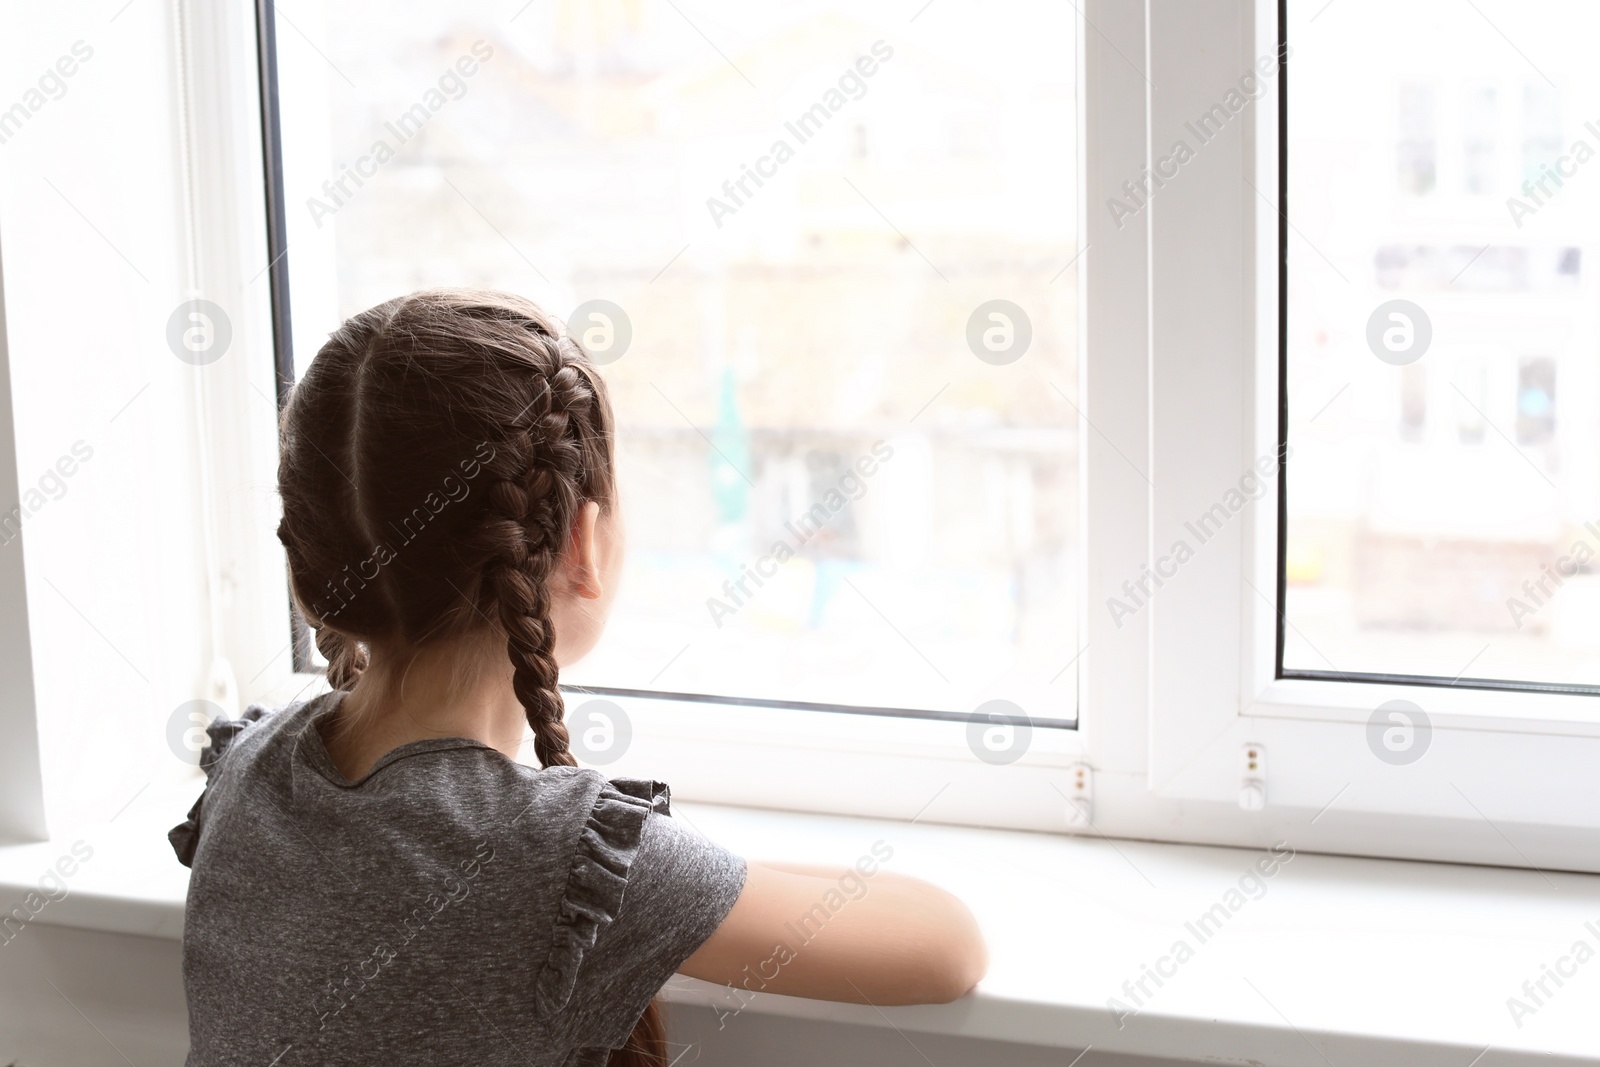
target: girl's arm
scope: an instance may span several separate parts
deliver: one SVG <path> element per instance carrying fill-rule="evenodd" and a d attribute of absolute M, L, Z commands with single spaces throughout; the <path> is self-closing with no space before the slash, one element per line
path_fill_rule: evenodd
<path fill-rule="evenodd" d="M 720 927 L 679 969 L 680 973 L 707 981 L 806 998 L 886 1005 L 951 1002 L 971 990 L 987 970 L 987 950 L 972 914 L 960 900 L 927 882 L 883 871 L 864 877 L 853 870 L 751 862 L 742 892 Z"/>

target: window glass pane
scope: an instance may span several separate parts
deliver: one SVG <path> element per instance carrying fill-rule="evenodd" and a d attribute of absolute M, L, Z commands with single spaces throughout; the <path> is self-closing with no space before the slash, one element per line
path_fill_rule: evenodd
<path fill-rule="evenodd" d="M 1462 104 L 1462 154 L 1465 192 L 1478 195 L 1493 195 L 1497 181 L 1497 156 L 1500 140 L 1498 101 L 1500 92 L 1494 83 L 1477 82 L 1464 85 Z"/>
<path fill-rule="evenodd" d="M 583 685 L 773 700 L 965 712 L 990 699 L 1011 700 L 1035 718 L 1074 718 L 1078 538 L 1076 52 L 1073 6 L 1008 0 L 990 5 L 643 3 L 627 0 L 389 5 L 378 19 L 369 4 L 335 0 L 277 12 L 296 355 L 303 365 L 332 325 L 357 310 L 419 286 L 468 284 L 515 290 L 542 302 L 604 359 L 616 407 L 629 562 L 606 640 L 565 679 Z"/>
<path fill-rule="evenodd" d="M 1416 0 L 1401 5 L 1349 0 L 1332 5 L 1294 0 L 1289 6 L 1288 191 L 1288 468 L 1284 671 L 1362 672 L 1552 684 L 1596 684 L 1600 637 L 1600 336 L 1600 297 L 1592 269 L 1600 225 L 1600 130 L 1593 120 L 1600 78 L 1588 48 L 1600 27 L 1600 7 L 1577 0 Z"/>

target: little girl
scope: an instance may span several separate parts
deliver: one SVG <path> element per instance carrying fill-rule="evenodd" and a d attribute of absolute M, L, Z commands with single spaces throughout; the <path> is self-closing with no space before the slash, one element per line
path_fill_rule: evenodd
<path fill-rule="evenodd" d="M 484 1064 L 664 1066 L 663 1028 L 653 999 L 672 973 L 788 995 L 883 1005 L 949 1001 L 971 990 L 986 968 L 984 944 L 966 907 L 934 886 L 882 872 L 797 948 L 791 931 L 857 873 L 743 861 L 670 816 L 667 786 L 579 769 L 570 753 L 557 674 L 596 644 L 615 592 L 622 550 L 608 393 L 590 358 L 530 301 L 490 292 L 439 289 L 394 300 L 355 316 L 332 335 L 291 395 L 281 423 L 281 526 L 294 598 L 328 660 L 332 692 L 272 713 L 258 706 L 212 727 L 205 792 L 169 838 L 191 873 L 183 943 L 193 1065 Z M 518 762 L 527 726 L 540 769 Z"/>

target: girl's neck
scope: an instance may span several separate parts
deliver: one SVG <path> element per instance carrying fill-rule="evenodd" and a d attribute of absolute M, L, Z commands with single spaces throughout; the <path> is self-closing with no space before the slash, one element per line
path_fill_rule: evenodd
<path fill-rule="evenodd" d="M 512 688 L 512 666 L 501 648 L 485 648 L 483 640 L 436 643 L 401 656 L 373 646 L 370 664 L 324 729 L 323 740 L 335 765 L 346 779 L 359 779 L 386 753 L 409 742 L 459 736 L 486 744 L 517 760 L 525 733 L 526 715 Z"/>

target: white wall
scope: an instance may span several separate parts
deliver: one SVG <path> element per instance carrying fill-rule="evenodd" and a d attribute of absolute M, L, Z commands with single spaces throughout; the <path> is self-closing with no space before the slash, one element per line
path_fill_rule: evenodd
<path fill-rule="evenodd" d="M 188 1049 L 187 1016 L 181 981 L 181 946 L 179 941 L 90 931 L 33 923 L 0 949 L 0 1063 L 29 1067 L 93 1067 L 128 1061 L 143 1067 L 181 1067 Z"/>

